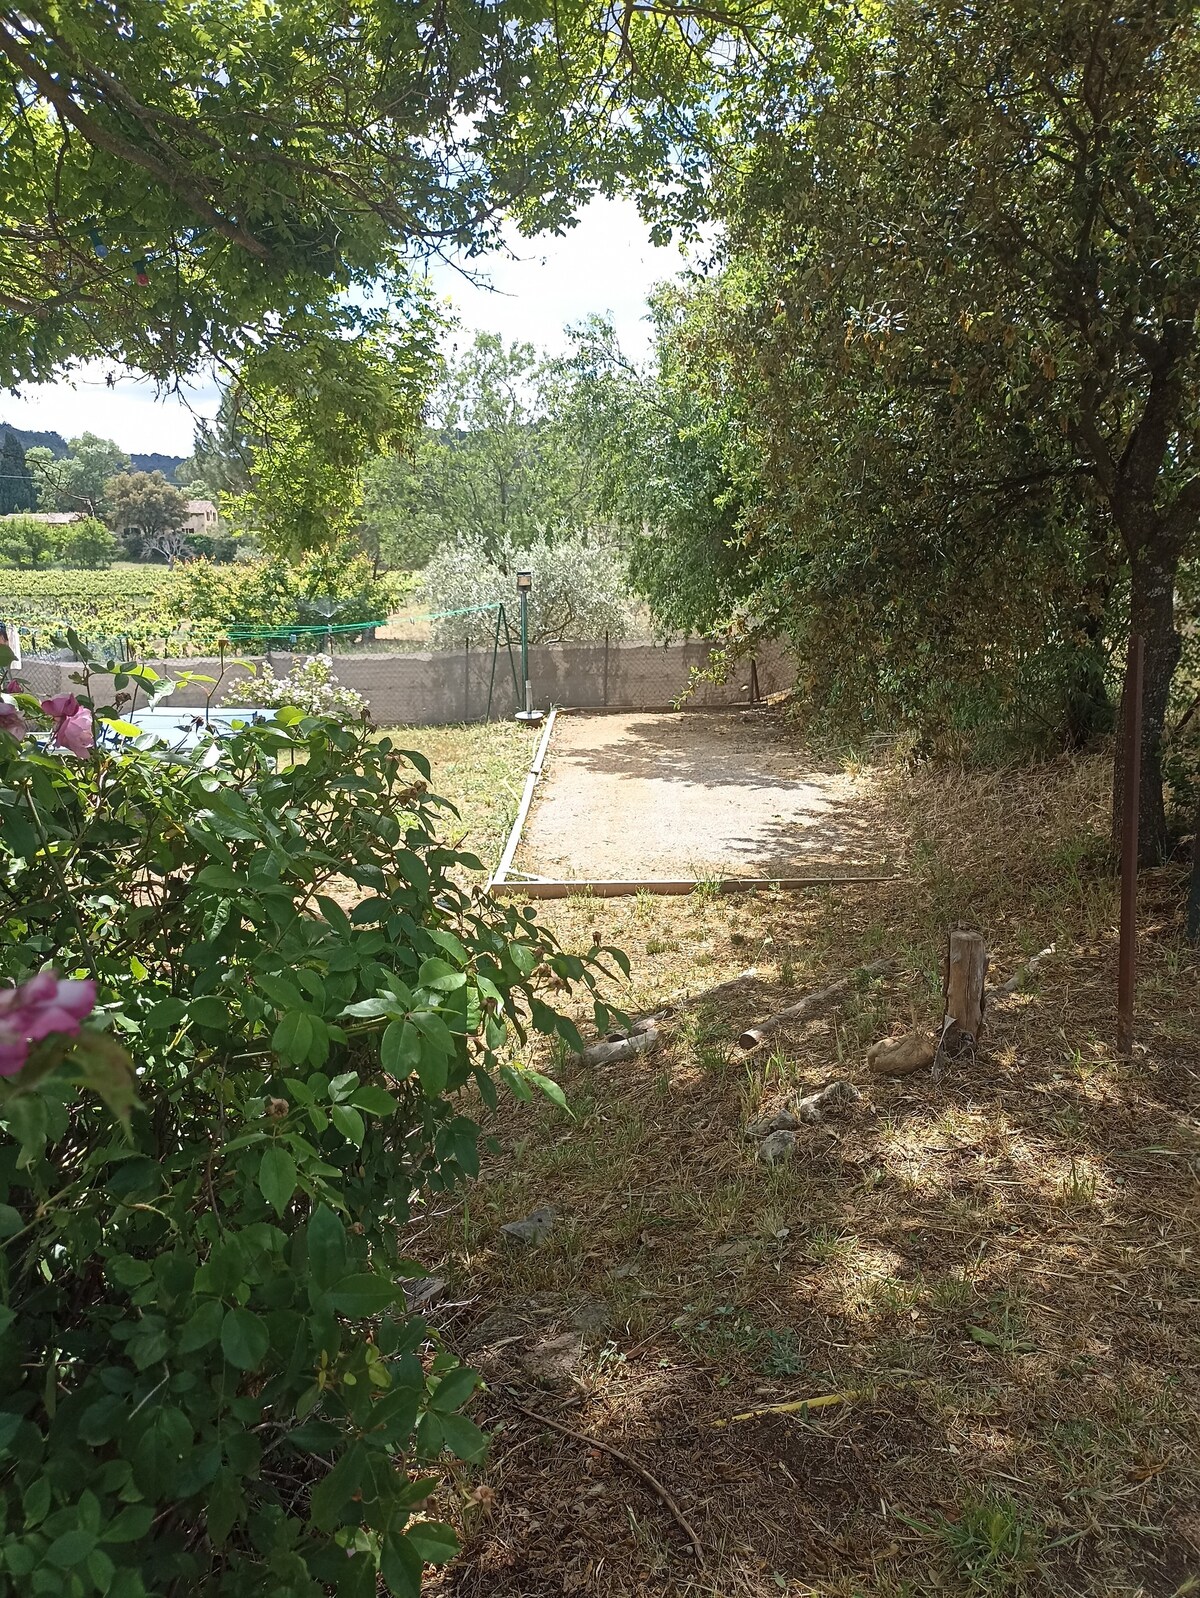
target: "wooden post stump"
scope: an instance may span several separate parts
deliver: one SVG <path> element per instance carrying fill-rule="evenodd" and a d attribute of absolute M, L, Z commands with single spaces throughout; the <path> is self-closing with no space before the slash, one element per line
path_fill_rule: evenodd
<path fill-rule="evenodd" d="M 973 1054 L 981 1041 L 984 1023 L 984 991 L 989 958 L 981 934 L 956 929 L 950 933 L 944 977 L 945 1010 L 938 1045 L 938 1056 L 953 1058 L 963 1054 Z"/>

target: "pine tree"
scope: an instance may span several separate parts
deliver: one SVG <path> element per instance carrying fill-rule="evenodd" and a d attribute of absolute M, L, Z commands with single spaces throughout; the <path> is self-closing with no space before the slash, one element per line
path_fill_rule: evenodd
<path fill-rule="evenodd" d="M 0 514 L 9 514 L 36 510 L 38 501 L 37 487 L 27 464 L 24 447 L 13 433 L 9 432 L 4 435 L 0 451 Z"/>

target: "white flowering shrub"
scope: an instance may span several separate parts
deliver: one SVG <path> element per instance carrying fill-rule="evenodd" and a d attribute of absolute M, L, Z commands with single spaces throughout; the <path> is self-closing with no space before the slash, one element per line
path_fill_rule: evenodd
<path fill-rule="evenodd" d="M 345 725 L 359 719 L 367 712 L 367 701 L 362 693 L 337 683 L 334 676 L 332 656 L 322 654 L 309 657 L 284 677 L 276 677 L 271 667 L 265 664 L 252 678 L 239 680 L 225 696 L 224 704 L 266 709 L 294 707 L 306 715 L 334 717 Z"/>

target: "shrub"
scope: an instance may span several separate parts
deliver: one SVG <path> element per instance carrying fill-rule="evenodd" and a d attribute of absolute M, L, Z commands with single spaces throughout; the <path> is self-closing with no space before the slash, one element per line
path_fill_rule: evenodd
<path fill-rule="evenodd" d="M 201 560 L 190 563 L 181 573 L 172 595 L 173 614 L 186 619 L 209 618 L 225 627 L 246 627 L 283 630 L 296 626 L 311 626 L 330 618 L 336 625 L 384 620 L 396 604 L 395 580 L 377 578 L 368 559 L 346 544 L 331 550 L 310 552 L 293 561 L 283 557 L 222 564 Z M 333 601 L 331 618 L 324 616 L 321 600 Z"/>
<path fill-rule="evenodd" d="M 89 570 L 107 568 L 116 557 L 120 547 L 119 539 L 96 517 L 87 517 L 53 527 L 56 558 L 64 565 Z"/>
<path fill-rule="evenodd" d="M 609 542 L 576 536 L 552 541 L 541 539 L 524 549 L 507 551 L 497 563 L 491 560 L 479 545 L 464 541 L 439 551 L 425 568 L 422 581 L 424 598 L 432 611 L 448 611 L 504 602 L 511 622 L 518 611 L 513 579 L 518 569 L 529 569 L 534 577 L 529 609 L 529 636 L 532 643 L 577 642 L 603 638 L 606 632 L 615 638 L 623 637 L 631 617 L 628 575 L 623 551 Z M 464 633 L 479 625 L 479 617 L 448 616 L 434 624 L 434 639 L 440 648 L 461 643 Z"/>
<path fill-rule="evenodd" d="M 335 680 L 332 657 L 323 655 L 308 657 L 301 665 L 294 666 L 286 677 L 277 678 L 269 665 L 265 665 L 252 677 L 240 679 L 226 693 L 224 703 L 229 705 L 265 708 L 295 707 L 306 715 L 331 716 L 344 723 L 360 718 L 368 708 L 366 698 L 356 690 L 339 685 Z"/>
<path fill-rule="evenodd" d="M 34 570 L 49 565 L 54 558 L 56 545 L 55 538 L 56 528 L 38 517 L 14 514 L 0 518 L 0 564 Z"/>
<path fill-rule="evenodd" d="M 471 1094 L 493 1103 L 500 1078 L 524 1097 L 544 1079 L 521 1061 L 530 1028 L 579 1045 L 574 1026 L 540 999 L 541 987 L 592 981 L 601 950 L 581 960 L 561 953 L 527 910 L 496 906 L 459 885 L 457 875 L 480 863 L 441 845 L 425 761 L 369 731 L 292 711 L 177 763 L 136 747 L 76 756 L 12 735 L 20 716 L 39 720 L 37 701 L 19 695 L 0 730 L 0 869 L 5 886 L 0 982 L 22 983 L 51 959 L 65 977 L 95 979 L 100 1031 L 38 1043 L 23 1071 L 0 1082 L 0 1574 L 5 1591 L 136 1598 L 193 1591 L 228 1597 L 418 1592 L 422 1565 L 452 1552 L 453 1534 L 419 1514 L 441 1454 L 479 1459 L 486 1439 L 461 1412 L 475 1383 L 404 1304 L 407 1224 L 427 1196 L 476 1173 L 478 1139 Z M 117 692 L 158 691 L 154 674 L 136 667 L 114 675 Z M 119 1049 L 136 1061 L 136 1104 L 119 1100 Z M 84 670 L 80 698 L 88 703 L 94 666 Z"/>

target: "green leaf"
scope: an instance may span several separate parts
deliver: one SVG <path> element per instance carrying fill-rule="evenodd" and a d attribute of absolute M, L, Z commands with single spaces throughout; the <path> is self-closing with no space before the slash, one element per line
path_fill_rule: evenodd
<path fill-rule="evenodd" d="M 354 1319 L 370 1317 L 376 1315 L 396 1301 L 400 1292 L 398 1286 L 381 1276 L 367 1273 L 347 1275 L 338 1283 L 331 1296 L 332 1306 L 340 1313 Z"/>
<path fill-rule="evenodd" d="M 364 1084 L 354 1091 L 351 1102 L 361 1110 L 376 1116 L 386 1117 L 395 1114 L 398 1108 L 398 1100 L 383 1089 L 373 1084 Z"/>
<path fill-rule="evenodd" d="M 176 1028 L 188 1013 L 188 1006 L 181 998 L 167 997 L 152 1006 L 144 1018 L 143 1024 L 148 1031 L 167 1031 Z"/>
<path fill-rule="evenodd" d="M 313 1042 L 313 1027 L 311 1017 L 303 1010 L 297 1010 L 283 1017 L 275 1028 L 272 1038 L 272 1050 L 290 1063 L 298 1065 L 306 1061 Z"/>
<path fill-rule="evenodd" d="M 397 1079 L 406 1078 L 416 1070 L 422 1056 L 422 1039 L 416 1028 L 409 1021 L 394 1020 L 384 1031 L 381 1043 L 380 1058 L 383 1069 Z"/>
<path fill-rule="evenodd" d="M 439 1383 L 430 1400 L 431 1406 L 440 1412 L 458 1410 L 468 1399 L 478 1383 L 477 1373 L 468 1367 L 462 1366 L 449 1372 Z"/>
<path fill-rule="evenodd" d="M 383 1540 L 381 1551 L 379 1570 L 388 1591 L 395 1598 L 420 1598 L 423 1570 L 423 1563 L 420 1556 L 412 1546 L 403 1532 L 389 1530 Z"/>
<path fill-rule="evenodd" d="M 263 1196 L 282 1219 L 296 1190 L 297 1174 L 295 1160 L 285 1149 L 277 1145 L 272 1145 L 263 1152 L 258 1175 L 258 1184 Z"/>
<path fill-rule="evenodd" d="M 310 1514 L 313 1522 L 320 1530 L 331 1531 L 342 1522 L 346 1510 L 351 1504 L 361 1485 L 366 1459 L 365 1451 L 361 1444 L 354 1444 L 327 1474 L 319 1480 L 310 1495 Z"/>
<path fill-rule="evenodd" d="M 439 1412 L 438 1417 L 443 1435 L 444 1446 L 458 1458 L 469 1463 L 478 1463 L 485 1457 L 488 1447 L 488 1436 L 471 1421 L 462 1415 Z"/>
<path fill-rule="evenodd" d="M 184 1324 L 179 1334 L 177 1345 L 181 1353 L 189 1353 L 211 1345 L 219 1338 L 226 1307 L 219 1299 L 209 1299 L 201 1304 Z"/>
<path fill-rule="evenodd" d="M 243 1370 L 255 1370 L 265 1357 L 269 1346 L 269 1335 L 266 1325 L 258 1315 L 244 1307 L 227 1311 L 221 1329 L 221 1346 L 226 1359 L 232 1364 Z"/>
<path fill-rule="evenodd" d="M 5 1204 L 0 1204 L 0 1240 L 10 1237 L 22 1229 L 24 1223 L 18 1210 L 12 1206 Z"/>
<path fill-rule="evenodd" d="M 419 969 L 418 980 L 421 986 L 444 992 L 454 991 L 466 985 L 467 978 L 464 972 L 456 969 L 443 960 L 433 957 L 424 961 Z"/>
<path fill-rule="evenodd" d="M 359 1111 L 347 1105 L 334 1105 L 330 1112 L 331 1121 L 345 1137 L 357 1147 L 361 1147 L 365 1136 L 365 1124 Z"/>
<path fill-rule="evenodd" d="M 276 1007 L 285 1012 L 302 1009 L 304 1002 L 300 991 L 295 985 L 276 975 L 260 972 L 255 975 L 255 984 L 271 1001 Z"/>
<path fill-rule="evenodd" d="M 1003 1339 L 996 1334 L 984 1328 L 973 1326 L 968 1326 L 968 1333 L 971 1340 L 985 1347 L 1002 1347 Z"/>
<path fill-rule="evenodd" d="M 139 1541 L 149 1530 L 154 1518 L 154 1510 L 148 1504 L 130 1504 L 121 1508 L 101 1532 L 100 1540 L 105 1543 L 119 1543 Z"/>
<path fill-rule="evenodd" d="M 345 1276 L 347 1264 L 346 1232 L 342 1222 L 325 1204 L 317 1206 L 306 1228 L 306 1243 L 308 1270 L 314 1285 L 320 1289 L 329 1289 Z"/>
<path fill-rule="evenodd" d="M 530 1067 L 525 1067 L 523 1073 L 526 1077 L 536 1083 L 546 1097 L 569 1114 L 572 1113 L 562 1088 L 553 1079 Z"/>
<path fill-rule="evenodd" d="M 85 1561 L 96 1545 L 96 1536 L 94 1532 L 79 1527 L 56 1538 L 46 1550 L 45 1558 L 62 1569 L 71 1568 Z"/>
<path fill-rule="evenodd" d="M 195 1024 L 209 1029 L 226 1030 L 230 1027 L 231 1016 L 228 1002 L 214 995 L 203 995 L 191 1000 L 187 1012 Z"/>
<path fill-rule="evenodd" d="M 434 1521 L 417 1521 L 409 1526 L 405 1535 L 409 1544 L 420 1559 L 429 1564 L 439 1565 L 448 1562 L 458 1552 L 459 1546 L 456 1535 L 450 1526 Z"/>

